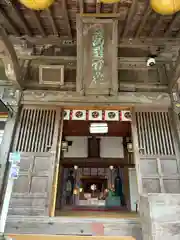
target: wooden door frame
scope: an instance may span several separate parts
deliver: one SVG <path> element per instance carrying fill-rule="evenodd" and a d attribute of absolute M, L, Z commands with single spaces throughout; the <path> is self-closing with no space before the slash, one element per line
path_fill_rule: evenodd
<path fill-rule="evenodd" d="M 57 114 L 58 116 L 56 120 L 56 126 L 55 133 L 56 135 L 55 140 L 52 151 L 54 151 L 55 156 L 55 160 L 53 168 L 53 176 L 51 190 L 51 196 L 49 208 L 49 215 L 50 217 L 54 217 L 55 215 L 55 209 L 56 205 L 57 193 L 59 170 L 61 155 L 61 145 L 63 133 L 63 125 L 64 121 L 63 114 L 63 108 L 58 108 L 60 109 L 56 112 L 59 114 Z"/>
<path fill-rule="evenodd" d="M 53 182 L 51 192 L 52 197 L 50 202 L 49 209 L 49 216 L 51 217 L 55 217 L 55 211 L 57 196 L 57 190 L 58 184 L 59 174 L 61 155 L 61 145 L 63 133 L 64 120 L 63 117 L 63 111 L 64 109 L 75 110 L 75 109 L 82 110 L 98 110 L 96 109 L 103 110 L 132 110 L 132 107 L 102 107 L 94 107 L 88 106 L 84 107 L 80 106 L 74 107 L 76 106 L 70 107 L 72 106 L 66 108 L 66 106 L 65 106 L 61 108 L 59 108 L 60 114 L 61 112 L 60 117 L 58 126 L 59 126 L 56 130 L 58 135 L 59 136 L 54 139 L 57 139 L 56 148 L 56 150 L 54 149 L 56 152 L 56 157 L 53 175 Z M 131 124 L 132 126 L 132 123 Z M 57 128 L 57 125 L 56 126 Z"/>

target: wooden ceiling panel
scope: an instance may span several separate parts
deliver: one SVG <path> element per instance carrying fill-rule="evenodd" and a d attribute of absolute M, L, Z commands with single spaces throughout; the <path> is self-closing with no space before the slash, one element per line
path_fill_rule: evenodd
<path fill-rule="evenodd" d="M 5 22 L 3 25 L 9 33 L 12 33 L 16 36 L 20 35 L 29 36 L 43 36 L 45 32 L 46 36 L 57 35 L 57 32 L 60 37 L 76 38 L 75 25 L 76 27 L 76 14 L 79 13 L 94 13 L 119 13 L 119 39 L 126 37 L 140 37 L 138 36 L 149 37 L 151 34 L 155 37 L 175 37 L 179 35 L 180 29 L 180 22 L 179 13 L 172 16 L 160 16 L 153 11 L 148 4 L 149 1 L 126 0 L 122 0 L 117 4 L 96 4 L 96 1 L 88 1 L 80 0 L 79 4 L 73 0 L 56 0 L 49 10 L 46 10 L 37 12 L 27 9 L 19 3 L 9 0 L 1 0 L 0 7 L 0 13 L 3 19 L 5 17 Z M 14 28 L 19 31 L 12 31 L 12 28 Z"/>
<path fill-rule="evenodd" d="M 90 121 L 75 121 L 71 120 L 73 121 L 64 121 L 64 127 L 63 132 L 64 136 L 90 136 L 89 129 Z M 127 136 L 131 136 L 131 123 L 129 122 L 108 122 L 108 136 L 121 136 L 125 137 Z M 97 133 L 96 135 L 98 135 Z"/>

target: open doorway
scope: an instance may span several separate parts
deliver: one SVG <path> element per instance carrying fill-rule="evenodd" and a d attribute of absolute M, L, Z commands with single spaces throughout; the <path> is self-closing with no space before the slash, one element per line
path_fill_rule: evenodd
<path fill-rule="evenodd" d="M 82 121 L 64 120 L 63 141 L 67 148 L 63 153 L 61 159 L 60 172 L 59 176 L 56 206 L 56 216 L 70 216 L 119 217 L 123 217 L 128 216 L 137 217 L 137 201 L 138 196 L 134 187 L 135 183 L 131 175 L 134 164 L 132 149 L 130 151 L 131 141 L 131 122 L 115 121 L 102 121 L 98 126 L 103 126 L 108 128 L 108 131 L 93 132 L 90 128 L 92 125 L 92 121 Z"/>

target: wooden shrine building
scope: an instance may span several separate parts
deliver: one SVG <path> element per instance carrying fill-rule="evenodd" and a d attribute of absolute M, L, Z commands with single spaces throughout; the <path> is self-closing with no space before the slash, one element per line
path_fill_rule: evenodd
<path fill-rule="evenodd" d="M 152 10 L 148 1 L 136 0 L 123 0 L 114 4 L 104 4 L 94 0 L 56 0 L 49 9 L 41 11 L 33 11 L 14 1 L 8 0 L 0 0 L 0 96 L 3 106 L 7 107 L 8 114 L 2 121 L 7 124 L 2 124 L 3 138 L 0 147 L 0 188 L 1 220 L 8 190 L 9 154 L 13 152 L 21 153 L 19 178 L 14 179 L 5 229 L 5 234 L 14 239 L 33 238 L 50 238 L 68 235 L 68 239 L 76 236 L 77 240 L 83 236 L 87 238 L 94 236 L 115 236 L 119 239 L 153 240 L 180 240 L 180 157 L 179 90 L 180 68 L 180 14 L 168 15 L 159 15 Z M 116 186 L 117 179 L 121 179 L 121 184 Z M 71 185 L 69 190 L 66 183 L 70 180 Z M 0 107 L 2 117 L 5 111 Z M 116 193 L 119 188 L 120 194 Z"/>

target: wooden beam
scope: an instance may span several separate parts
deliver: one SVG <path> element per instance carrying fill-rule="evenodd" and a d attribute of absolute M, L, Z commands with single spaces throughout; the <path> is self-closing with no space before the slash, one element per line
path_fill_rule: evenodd
<path fill-rule="evenodd" d="M 0 45 L 0 52 L 3 52 L 3 60 L 2 58 L 5 68 L 5 72 L 7 76 L 13 83 L 15 85 L 19 88 L 21 88 L 21 83 L 20 85 L 21 77 L 21 71 L 20 67 L 16 53 L 12 44 L 9 40 L 8 36 L 5 31 L 1 26 L 0 28 L 0 40 L 1 38 Z"/>
<path fill-rule="evenodd" d="M 72 31 L 69 18 L 68 14 L 67 1 L 66 0 L 62 0 L 62 8 L 63 12 L 67 27 L 68 35 L 71 40 L 72 38 Z"/>
<path fill-rule="evenodd" d="M 143 38 L 120 38 L 119 40 L 118 47 L 142 47 L 146 48 L 150 45 L 151 46 L 160 46 L 164 47 L 169 46 L 179 47 L 180 37 L 176 38 L 162 38 L 164 37 L 158 38 L 153 38 L 151 37 L 145 38 L 141 37 Z M 19 40 L 19 44 L 23 43 L 25 40 L 30 43 L 38 45 L 44 45 L 48 44 L 60 46 L 68 46 L 66 47 L 72 46 L 76 46 L 76 39 L 71 39 L 70 40 L 68 36 L 63 36 L 59 37 L 54 35 L 55 36 L 39 37 L 41 36 L 35 37 L 37 36 L 32 37 L 28 36 L 23 36 L 23 38 L 19 37 L 19 38 L 12 35 L 9 36 L 12 42 L 16 42 L 17 45 Z"/>
<path fill-rule="evenodd" d="M 159 84 L 158 82 L 145 84 L 146 83 L 141 83 L 125 81 L 120 81 L 119 79 L 119 90 L 122 91 L 144 91 L 157 91 L 168 92 L 168 86 L 165 84 Z M 76 88 L 75 75 L 71 82 L 66 83 L 63 85 L 59 87 L 50 85 L 49 88 L 51 88 L 51 90 L 60 91 L 75 91 L 76 89 Z M 25 83 L 24 81 L 23 84 L 23 88 L 27 89 L 28 90 L 42 90 L 43 88 L 47 88 L 47 85 L 41 85 L 37 82 L 35 82 L 30 79 L 26 79 Z"/>
<path fill-rule="evenodd" d="M 164 37 L 170 37 L 172 32 L 172 29 L 176 22 L 178 17 L 179 17 L 179 12 L 174 15 L 173 16 L 173 17 L 170 23 L 166 29 L 164 35 Z"/>
<path fill-rule="evenodd" d="M 52 10 L 49 8 L 47 9 L 46 10 L 47 15 L 52 27 L 54 35 L 60 36 L 59 35 L 59 33 L 55 22 L 53 17 Z"/>
<path fill-rule="evenodd" d="M 109 19 L 114 18 L 118 18 L 122 15 L 119 13 L 83 13 L 79 15 L 84 18 L 102 18 Z"/>
<path fill-rule="evenodd" d="M 35 21 L 39 31 L 43 37 L 46 37 L 47 35 L 44 28 L 43 28 L 42 24 L 40 20 L 39 13 L 35 11 L 30 11 L 32 17 Z"/>
<path fill-rule="evenodd" d="M 152 12 L 152 8 L 148 5 L 148 6 L 143 17 L 140 21 L 139 25 L 135 34 L 135 38 L 139 37 L 139 36 L 143 29 L 149 17 Z"/>
<path fill-rule="evenodd" d="M 12 1 L 8 1 L 8 6 L 10 6 L 12 8 L 20 22 L 20 25 L 22 25 L 27 35 L 32 36 L 32 33 L 26 21 L 26 20 L 22 14 L 22 13 L 19 8 L 16 7 Z"/>
<path fill-rule="evenodd" d="M 35 55 L 28 55 L 22 54 L 24 55 L 18 55 L 19 60 L 20 59 L 27 60 L 46 60 L 52 61 L 54 60 L 59 61 L 63 61 L 76 62 L 77 61 L 77 57 L 75 56 L 53 56 Z M 119 64 L 128 63 L 133 63 L 133 62 L 137 64 L 140 63 L 146 63 L 147 59 L 146 57 L 117 57 L 118 61 Z M 172 62 L 172 58 L 162 57 L 161 58 L 160 56 L 156 58 L 157 65 L 159 63 L 163 63 L 161 64 Z M 3 56 L 4 55 L 0 54 L 0 58 L 3 58 Z"/>
<path fill-rule="evenodd" d="M 10 27 L 15 35 L 20 36 L 21 35 L 19 30 L 18 29 L 12 22 L 8 15 L 1 9 L 0 10 L 0 15 L 4 20 L 5 23 L 10 26 Z"/>
<path fill-rule="evenodd" d="M 75 91 L 76 89 L 76 84 L 74 80 L 74 82 L 70 82 L 63 84 L 65 85 L 59 86 L 52 86 L 52 85 L 50 86 L 39 84 L 39 82 L 32 81 L 32 79 L 25 79 L 27 80 L 23 82 L 23 87 L 24 89 L 39 90 L 46 89 L 46 90 L 50 88 L 53 90 L 60 91 Z M 74 77 L 75 79 L 75 76 Z"/>
<path fill-rule="evenodd" d="M 108 106 L 120 107 L 121 106 L 127 107 L 138 106 L 170 106 L 171 102 L 170 97 L 168 93 L 160 92 L 121 92 L 116 96 L 109 96 L 95 95 L 83 96 L 79 93 L 75 92 L 70 92 L 50 91 L 38 90 L 34 91 L 30 90 L 25 90 L 23 94 L 22 104 L 36 104 L 48 105 L 71 106 L 76 105 L 81 106 L 106 106 L 108 103 Z"/>
<path fill-rule="evenodd" d="M 124 26 L 123 33 L 122 31 L 122 36 L 123 38 L 126 37 L 127 34 L 129 30 L 129 28 L 131 25 L 135 14 L 137 9 L 137 0 L 133 0 L 132 3 L 132 4 L 128 12 L 125 25 Z"/>
<path fill-rule="evenodd" d="M 163 20 L 163 16 L 159 15 L 158 18 L 157 23 L 156 21 L 156 25 L 155 23 L 152 29 L 152 30 L 149 35 L 150 37 L 154 37 L 160 28 L 160 27 L 162 24 Z"/>

